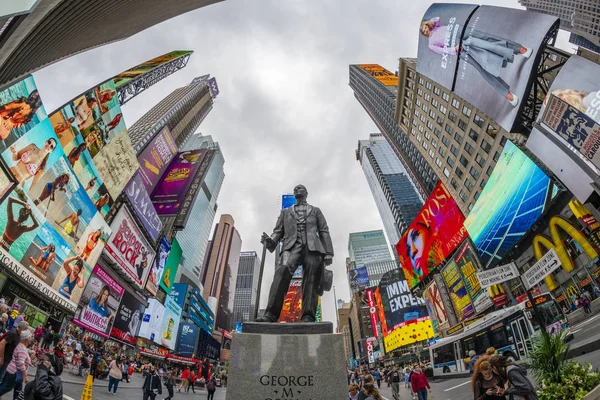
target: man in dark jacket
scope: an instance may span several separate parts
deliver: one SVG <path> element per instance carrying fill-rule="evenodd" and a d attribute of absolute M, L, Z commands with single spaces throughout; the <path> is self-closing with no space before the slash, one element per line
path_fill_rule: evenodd
<path fill-rule="evenodd" d="M 61 378 L 56 375 L 50 355 L 44 353 L 40 358 L 40 363 L 38 367 L 34 381 L 29 383 L 25 388 L 25 399 L 44 400 L 63 400 L 63 390 Z"/>
<path fill-rule="evenodd" d="M 151 365 L 150 374 L 146 375 L 142 389 L 143 391 L 143 400 L 155 400 L 157 394 L 162 394 L 162 389 L 161 380 L 160 376 L 156 372 L 156 367 Z"/>

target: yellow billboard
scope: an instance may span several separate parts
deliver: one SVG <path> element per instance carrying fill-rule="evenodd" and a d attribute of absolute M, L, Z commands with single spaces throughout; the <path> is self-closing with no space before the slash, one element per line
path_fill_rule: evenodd
<path fill-rule="evenodd" d="M 432 323 L 430 317 L 423 317 L 409 322 L 395 329 L 387 335 L 384 339 L 385 348 L 386 352 L 390 352 L 402 347 L 418 342 L 425 341 L 435 337 Z"/>
<path fill-rule="evenodd" d="M 388 70 L 377 64 L 358 64 L 359 67 L 364 70 L 372 76 L 379 81 L 385 86 L 398 86 L 398 77 L 393 73 Z"/>

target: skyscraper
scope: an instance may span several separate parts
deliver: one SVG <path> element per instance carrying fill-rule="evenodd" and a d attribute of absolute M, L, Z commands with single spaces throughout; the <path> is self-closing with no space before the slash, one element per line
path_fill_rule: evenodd
<path fill-rule="evenodd" d="M 397 92 L 398 78 L 393 79 L 394 74 L 375 64 L 361 64 L 359 65 L 350 65 L 349 70 L 350 86 L 354 92 L 355 97 L 366 111 L 388 141 L 404 166 L 409 176 L 414 183 L 421 197 L 426 198 L 433 189 L 439 178 L 416 147 L 409 139 L 405 132 L 395 123 L 395 112 Z M 392 79 L 382 79 L 381 74 Z"/>
<path fill-rule="evenodd" d="M 397 243 L 407 227 L 417 215 L 423 203 L 408 176 L 404 167 L 394 151 L 383 135 L 379 134 L 371 134 L 369 140 L 359 140 L 356 156 L 361 165 L 377 206 L 389 241 L 392 248 Z"/>
<path fill-rule="evenodd" d="M 377 230 L 373 231 L 369 231 L 350 233 L 349 235 L 348 250 L 350 260 L 356 269 L 364 266 L 369 262 L 386 261 L 391 259 L 389 249 L 384 235 L 382 230 Z"/>
<path fill-rule="evenodd" d="M 178 147 L 182 148 L 208 114 L 212 110 L 213 102 L 207 79 L 196 79 L 188 85 L 176 89 L 153 107 L 128 129 L 134 150 L 139 155 L 147 145 L 166 125 L 170 132 Z"/>
<path fill-rule="evenodd" d="M 204 286 L 203 297 L 215 313 L 215 328 L 218 332 L 215 336 L 219 341 L 221 330 L 232 330 L 232 321 L 233 303 L 240 258 L 242 240 L 235 226 L 233 217 L 227 214 L 223 214 L 215 228 L 210 247 L 205 256 L 209 258 L 201 275 L 201 282 Z"/>
<path fill-rule="evenodd" d="M 186 256 L 183 263 L 183 273 L 188 274 L 194 281 L 199 281 L 202 266 L 217 208 L 217 199 L 225 176 L 223 168 L 225 160 L 218 143 L 213 141 L 212 136 L 204 136 L 200 133 L 195 133 L 182 150 L 188 150 L 206 148 L 216 151 L 206 174 L 191 210 L 189 220 L 184 229 L 177 233 L 177 238 L 182 247 L 186 250 Z"/>
<path fill-rule="evenodd" d="M 570 34 L 569 42 L 573 44 L 577 45 L 581 48 L 582 47 L 592 51 L 596 53 L 600 53 L 600 45 L 595 45 L 593 42 L 582 36 L 574 33 Z"/>
<path fill-rule="evenodd" d="M 254 314 L 256 305 L 257 297 L 258 280 L 259 276 L 261 260 L 255 251 L 249 251 L 240 253 L 240 258 L 236 284 L 233 311 L 233 326 L 238 322 L 244 322 L 254 320 L 255 316 Z"/>
<path fill-rule="evenodd" d="M 70 56 L 102 45 L 124 39 L 154 25 L 189 11 L 215 3 L 221 0 L 181 0 L 173 3 L 160 0 L 107 0 L 90 2 L 77 0 L 41 0 L 30 12 L 10 17 L 9 21 L 0 19 L 2 29 L 0 33 L 0 84 L 10 82 L 36 70 Z"/>
<path fill-rule="evenodd" d="M 600 48 L 600 5 L 598 0 L 519 0 L 520 4 L 524 6 L 528 10 L 535 11 L 560 18 L 560 28 L 573 33 L 576 37 L 571 36 L 570 42 L 577 44 L 595 51 Z"/>

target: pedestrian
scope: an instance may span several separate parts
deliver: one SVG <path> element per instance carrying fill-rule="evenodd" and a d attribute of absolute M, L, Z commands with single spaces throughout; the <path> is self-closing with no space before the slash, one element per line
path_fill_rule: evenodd
<path fill-rule="evenodd" d="M 596 285 L 593 288 L 594 296 L 595 294 L 596 298 L 600 298 L 600 286 Z"/>
<path fill-rule="evenodd" d="M 348 400 L 359 400 L 359 395 L 360 389 L 358 385 L 354 383 L 353 383 L 349 385 L 348 389 L 349 395 Z"/>
<path fill-rule="evenodd" d="M 508 383 L 508 386 L 502 394 L 507 395 L 512 399 L 521 398 L 525 398 L 528 400 L 537 400 L 537 393 L 531 381 L 527 377 L 527 369 L 515 364 L 512 360 L 502 356 L 496 355 L 490 358 L 490 364 L 496 373 Z"/>
<path fill-rule="evenodd" d="M 31 331 L 25 328 L 20 334 L 20 341 L 14 350 L 10 361 L 7 366 L 5 375 L 0 386 L 0 397 L 14 389 L 16 393 L 22 390 L 23 383 L 28 384 L 27 368 L 31 365 L 31 359 L 27 348 L 33 339 L 33 335 Z"/>
<path fill-rule="evenodd" d="M 108 392 L 110 393 L 112 388 L 115 395 L 118 388 L 119 383 L 123 377 L 123 371 L 124 369 L 123 364 L 119 357 L 111 361 L 109 368 L 109 377 Z"/>
<path fill-rule="evenodd" d="M 162 387 L 160 378 L 157 374 L 156 366 L 151 366 L 150 369 L 149 374 L 146 375 L 142 389 L 143 391 L 143 400 L 155 400 L 157 394 L 162 394 Z"/>
<path fill-rule="evenodd" d="M 427 400 L 428 396 L 428 392 L 431 393 L 431 388 L 427 379 L 424 373 L 419 365 L 417 365 L 410 378 L 410 381 L 413 393 L 417 395 L 419 400 Z"/>
<path fill-rule="evenodd" d="M 189 389 L 191 388 L 193 393 L 195 394 L 195 389 L 194 385 L 196 380 L 196 376 L 194 372 L 195 371 L 191 371 L 189 377 L 189 383 L 188 387 L 186 391 L 187 392 L 189 393 Z"/>
<path fill-rule="evenodd" d="M 482 358 L 479 362 L 476 363 L 471 383 L 474 396 L 474 400 L 505 400 L 504 391 L 504 387 L 505 381 L 499 374 L 495 372 L 490 364 L 489 359 Z"/>
<path fill-rule="evenodd" d="M 207 399 L 208 400 L 214 400 L 214 394 L 216 390 L 216 379 L 214 375 L 213 374 L 208 382 L 207 382 L 206 386 L 208 394 Z"/>
<path fill-rule="evenodd" d="M 182 371 L 181 378 L 181 383 L 177 391 L 181 393 L 181 389 L 183 389 L 185 393 L 189 385 L 189 381 L 188 381 L 190 374 L 189 366 L 188 368 L 187 366 L 183 372 Z"/>
<path fill-rule="evenodd" d="M 469 372 L 472 373 L 473 373 L 475 364 L 480 357 L 474 350 L 470 350 L 468 354 L 469 354 L 470 359 L 468 364 Z"/>
<path fill-rule="evenodd" d="M 7 368 L 12 359 L 14 351 L 19 344 L 21 340 L 21 333 L 25 332 L 29 328 L 29 324 L 25 321 L 21 321 L 17 326 L 10 329 L 8 331 L 0 343 L 0 382 L 1 382 Z"/>
<path fill-rule="evenodd" d="M 411 368 L 407 366 L 404 370 L 404 380 L 405 388 L 410 388 L 410 377 L 412 372 Z"/>
<path fill-rule="evenodd" d="M 63 387 L 62 382 L 56 371 L 55 365 L 56 361 L 54 363 L 50 354 L 43 354 L 40 358 L 40 363 L 37 369 L 34 381 L 26 385 L 24 396 L 27 399 L 32 398 L 36 400 L 63 400 Z"/>
<path fill-rule="evenodd" d="M 381 372 L 377 369 L 375 369 L 373 373 L 373 377 L 377 383 L 378 389 L 382 388 L 381 387 L 381 382 L 382 376 Z"/>
<path fill-rule="evenodd" d="M 82 374 L 84 370 L 89 370 L 90 366 L 87 353 L 85 353 L 82 351 L 79 352 L 80 362 L 78 376 L 83 376 Z"/>
<path fill-rule="evenodd" d="M 375 379 L 371 374 L 367 374 L 364 378 L 364 382 L 363 387 L 359 395 L 359 400 L 382 400 L 380 395 L 378 389 L 375 388 Z"/>
<path fill-rule="evenodd" d="M 390 374 L 390 378 L 392 391 L 392 397 L 397 400 L 399 400 L 399 391 L 400 377 L 400 373 L 397 368 L 398 367 L 394 366 Z"/>
<path fill-rule="evenodd" d="M 492 355 L 496 354 L 496 349 L 493 347 L 488 347 L 485 354 L 491 357 Z"/>
<path fill-rule="evenodd" d="M 168 391 L 169 396 L 163 400 L 170 400 L 173 398 L 174 394 L 174 387 L 176 384 L 177 373 L 175 369 L 173 369 L 167 378 L 165 385 Z"/>

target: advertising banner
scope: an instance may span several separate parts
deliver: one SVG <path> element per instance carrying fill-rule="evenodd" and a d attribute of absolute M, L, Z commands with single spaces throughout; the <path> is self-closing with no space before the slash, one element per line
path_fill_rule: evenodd
<path fill-rule="evenodd" d="M 154 58 L 145 62 L 120 73 L 113 78 L 114 83 L 117 89 L 130 81 L 139 77 L 177 58 L 193 53 L 193 51 L 176 50 Z"/>
<path fill-rule="evenodd" d="M 199 335 L 199 328 L 193 324 L 187 323 L 182 323 L 179 327 L 179 331 L 175 353 L 178 355 L 186 357 L 192 357 L 196 352 L 196 346 Z"/>
<path fill-rule="evenodd" d="M 180 206 L 183 202 L 191 186 L 193 178 L 196 174 L 208 149 L 199 149 L 178 153 L 176 157 L 172 160 L 158 185 L 153 192 L 151 198 L 159 215 L 175 215 L 179 212 Z"/>
<path fill-rule="evenodd" d="M 125 291 L 123 294 L 120 305 L 117 311 L 112 328 L 110 332 L 110 337 L 133 346 L 136 346 L 136 337 L 141 324 L 145 309 L 145 306 L 141 303 L 131 294 Z"/>
<path fill-rule="evenodd" d="M 385 86 L 396 87 L 398 84 L 398 77 L 392 72 L 388 70 L 377 64 L 358 64 L 358 68 L 359 67 L 368 73 Z"/>
<path fill-rule="evenodd" d="M 124 290 L 113 278 L 97 264 L 81 298 L 78 308 L 72 321 L 79 326 L 108 339 Z"/>
<path fill-rule="evenodd" d="M 409 345 L 418 342 L 423 342 L 435 337 L 435 334 L 432 323 L 429 317 L 425 317 L 403 323 L 384 337 L 384 344 L 387 353 L 391 352 L 401 347 Z"/>
<path fill-rule="evenodd" d="M 176 238 L 174 238 L 171 247 L 166 263 L 164 267 L 164 271 L 160 280 L 160 286 L 167 294 L 167 295 L 171 293 L 171 289 L 180 263 L 182 254 L 182 250 Z"/>
<path fill-rule="evenodd" d="M 423 299 L 415 296 L 411 292 L 400 268 L 385 273 L 382 278 L 378 287 L 379 296 L 384 316 L 381 320 L 381 324 L 383 335 L 387 335 L 396 328 L 409 321 L 418 319 L 423 317 L 427 317 L 427 310 Z"/>
<path fill-rule="evenodd" d="M 140 231 L 130 214 L 125 204 L 119 211 L 113 220 L 111 227 L 113 231 L 105 248 L 106 252 L 128 279 L 132 281 L 139 289 L 143 288 L 150 271 L 150 267 L 155 257 L 155 253 L 151 246 Z"/>
<path fill-rule="evenodd" d="M 470 297 L 468 293 L 456 262 L 453 260 L 448 263 L 448 265 L 442 269 L 442 275 L 448 289 L 453 306 L 457 316 L 458 321 L 461 322 L 471 318 L 476 314 Z"/>
<path fill-rule="evenodd" d="M 282 309 L 278 322 L 289 322 L 287 323 L 298 322 L 302 317 L 301 301 L 302 299 L 302 279 L 293 279 L 290 284 L 288 291 L 284 299 L 284 303 Z"/>
<path fill-rule="evenodd" d="M 296 204 L 296 200 L 293 194 L 285 194 L 283 195 L 282 196 L 282 205 L 281 209 L 285 209 L 290 207 Z"/>
<path fill-rule="evenodd" d="M 410 289 L 414 288 L 420 282 L 463 242 L 468 235 L 464 225 L 465 220 L 455 201 L 441 181 L 439 181 L 417 216 L 396 245 L 396 249 L 407 281 Z"/>
<path fill-rule="evenodd" d="M 152 268 L 147 280 L 146 284 L 146 288 L 152 295 L 156 296 L 159 285 L 162 279 L 168 257 L 171 250 L 171 245 L 165 237 L 163 237 L 160 244 L 157 255 L 152 263 Z"/>
<path fill-rule="evenodd" d="M 424 15 L 419 28 L 419 36 L 417 66 L 417 72 L 433 80 L 452 91 L 458 66 L 458 47 L 467 22 L 477 5 L 467 4 L 445 4 L 433 3 Z"/>
<path fill-rule="evenodd" d="M 356 268 L 349 271 L 350 281 L 350 287 L 352 291 L 356 291 L 361 287 L 369 287 L 369 277 L 367 267 L 362 267 L 360 268 Z"/>
<path fill-rule="evenodd" d="M 447 313 L 437 281 L 433 280 L 431 284 L 426 289 L 424 293 L 424 298 L 427 305 L 430 317 L 437 322 L 438 332 L 443 332 L 450 328 L 449 318 Z"/>
<path fill-rule="evenodd" d="M 220 92 L 218 87 L 217 82 L 215 77 L 211 77 L 208 81 L 208 83 L 211 95 L 213 99 L 217 97 Z"/>
<path fill-rule="evenodd" d="M 178 330 L 182 310 L 172 297 L 167 296 L 165 302 L 164 314 L 161 326 L 161 335 L 159 344 L 171 350 L 175 349 Z"/>
<path fill-rule="evenodd" d="M 184 307 L 188 289 L 188 284 L 182 283 L 173 283 L 170 295 L 178 305 L 182 308 Z"/>
<path fill-rule="evenodd" d="M 148 193 L 151 194 L 171 162 L 177 153 L 177 146 L 169 131 L 168 127 L 164 127 L 152 140 L 143 151 L 138 158 L 140 166 L 140 177 Z"/>
<path fill-rule="evenodd" d="M 474 244 L 480 254 L 484 269 L 488 269 L 496 265 L 503 256 L 516 245 L 521 238 L 531 227 L 543 212 L 557 193 L 549 177 L 530 159 L 519 149 L 512 142 L 508 141 L 505 146 L 503 152 L 479 198 L 465 221 L 465 225 Z"/>
<path fill-rule="evenodd" d="M 147 232 L 154 242 L 156 242 L 162 229 L 162 223 L 157 213 L 146 189 L 144 186 L 139 173 L 136 173 L 128 184 L 125 189 L 125 193 L 132 205 L 134 211 L 142 223 Z"/>
<path fill-rule="evenodd" d="M 84 189 L 98 211 L 105 215 L 140 166 L 138 162 L 129 137 L 119 103 L 115 86 L 111 80 L 89 90 L 50 115 L 50 122 L 70 165 L 79 179 L 83 183 Z"/>
<path fill-rule="evenodd" d="M 162 327 L 163 316 L 165 313 L 165 308 L 156 298 L 150 298 L 146 309 L 137 335 L 159 344 L 161 343 L 160 338 Z"/>
<path fill-rule="evenodd" d="M 374 291 L 375 291 L 372 287 L 371 289 L 367 289 L 365 294 L 367 299 L 372 326 L 373 332 L 374 337 L 378 337 L 377 326 L 377 309 L 376 305 Z"/>
<path fill-rule="evenodd" d="M 465 287 L 469 296 L 471 299 L 476 315 L 493 306 L 493 303 L 487 290 L 481 286 L 477 273 L 478 271 L 482 271 L 480 264 L 479 258 L 476 251 L 467 240 L 461 248 L 457 252 L 453 259 L 456 263 L 464 282 Z"/>
<path fill-rule="evenodd" d="M 477 8 L 469 20 L 461 41 L 457 45 L 460 60 L 454 88 L 455 93 L 491 117 L 507 131 L 511 132 L 516 118 L 528 94 L 527 90 L 531 85 L 530 80 L 537 67 L 536 62 L 538 51 L 545 45 L 544 41 L 552 27 L 559 22 L 556 17 L 540 13 L 516 9 L 483 5 Z M 503 21 L 499 25 L 496 21 Z"/>

